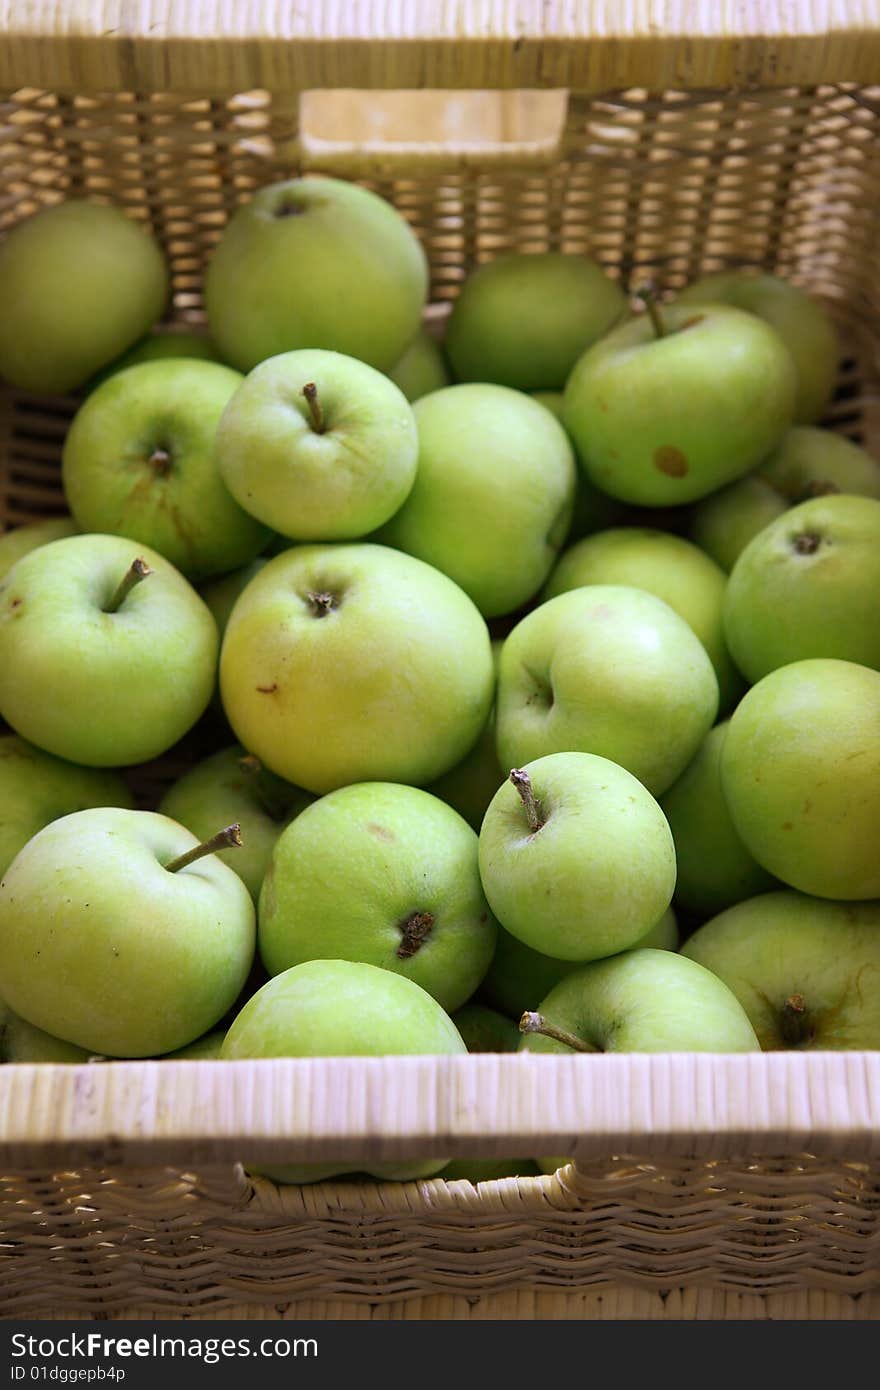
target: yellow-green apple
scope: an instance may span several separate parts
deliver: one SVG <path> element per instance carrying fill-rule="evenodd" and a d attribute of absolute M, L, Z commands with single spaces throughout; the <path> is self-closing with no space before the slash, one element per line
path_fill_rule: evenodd
<path fill-rule="evenodd" d="M 221 237 L 206 271 L 204 294 L 210 332 L 224 359 L 246 373 L 268 357 L 299 348 L 321 348 L 348 354 L 384 372 L 393 367 L 418 330 L 429 284 L 425 253 L 409 225 L 389 202 L 357 184 L 325 177 L 310 177 L 267 185 L 236 210 Z"/>
<path fill-rule="evenodd" d="M 169 293 L 169 276 L 163 252 L 146 230 L 116 207 L 78 199 L 68 199 L 41 210 L 12 229 L 0 246 L 0 301 L 4 306 L 0 327 L 0 375 L 14 386 L 40 393 L 64 393 L 75 389 L 133 344 L 162 316 Z"/>
<path fill-rule="evenodd" d="M 564 977 L 580 967 L 580 962 L 556 958 L 535 950 L 500 927 L 493 960 L 480 989 L 480 995 L 504 1015 L 518 1020 L 523 1011 L 534 1006 Z M 636 948 L 648 947 L 676 951 L 679 941 L 678 926 L 674 911 L 670 906 L 649 932 L 635 943 Z"/>
<path fill-rule="evenodd" d="M 747 679 L 753 684 L 775 668 L 812 657 L 831 657 L 880 668 L 880 626 L 877 595 L 880 590 L 880 500 L 843 494 L 814 498 L 788 510 L 755 537 L 737 559 L 729 579 L 723 605 L 724 633 L 730 652 Z"/>
<path fill-rule="evenodd" d="M 667 822 L 656 800 L 636 778 L 609 760 L 586 753 L 564 752 L 537 759 L 520 768 L 514 768 L 490 804 L 479 836 L 479 866 L 486 897 L 501 926 L 540 953 L 565 960 L 584 961 L 597 959 L 635 946 L 657 923 L 671 902 L 676 874 L 673 839 Z"/>
<path fill-rule="evenodd" d="M 304 348 L 270 358 L 251 370 L 229 401 L 216 429 L 215 456 L 220 475 L 239 505 L 284 536 L 300 540 L 341 540 L 361 537 L 383 525 L 400 507 L 412 488 L 419 452 L 413 411 L 402 392 L 388 377 L 366 364 L 336 352 Z"/>
<path fill-rule="evenodd" d="M 675 843 L 677 866 L 675 902 L 683 910 L 702 920 L 744 899 L 767 891 L 775 885 L 772 876 L 756 862 L 734 828 L 723 792 L 721 777 L 721 756 L 728 725 L 726 721 L 715 726 L 707 735 L 688 767 L 663 796 L 660 803 L 669 823 Z"/>
<path fill-rule="evenodd" d="M 446 335 L 446 348 L 455 376 L 462 381 L 491 382 L 522 390 L 561 390 L 576 360 L 627 312 L 628 300 L 620 286 L 593 259 L 580 255 L 550 252 L 534 254 L 516 253 L 502 256 L 477 268 L 465 282 L 452 308 Z"/>
<path fill-rule="evenodd" d="M 101 808 L 81 811 L 53 822 L 30 840 L 7 871 L 0 887 L 0 971 L 6 1003 L 32 1024 L 80 1047 L 108 1056 L 147 1057 L 180 1048 L 213 1028 L 235 1001 L 252 963 L 255 939 L 255 910 L 241 879 L 183 827 L 153 812 Z"/>
<path fill-rule="evenodd" d="M 189 769 L 167 791 L 158 807 L 159 812 L 183 825 L 200 840 L 208 838 L 219 824 L 239 823 L 243 844 L 220 852 L 220 857 L 239 875 L 256 903 L 277 840 L 285 828 L 313 798 L 307 793 L 270 773 L 239 744 L 219 750 Z"/>
<path fill-rule="evenodd" d="M 409 402 L 414 402 L 422 396 L 451 384 L 449 371 L 441 344 L 427 328 L 422 327 L 398 360 L 387 374 L 403 393 Z"/>
<path fill-rule="evenodd" d="M 0 580 L 2 580 L 16 562 L 25 555 L 47 543 L 76 534 L 77 529 L 72 519 L 68 517 L 59 517 L 20 525 L 0 534 Z"/>
<path fill-rule="evenodd" d="M 759 1044 L 747 1014 L 731 989 L 708 969 L 687 957 L 667 951 L 641 948 L 580 967 L 555 986 L 533 1012 L 525 1013 L 520 1023 L 523 1050 L 548 1053 L 585 1052 L 695 1052 L 732 1053 L 759 1051 Z"/>
<path fill-rule="evenodd" d="M 496 927 L 481 887 L 476 833 L 453 809 L 421 789 L 398 784 L 373 782 L 348 785 L 326 795 L 305 809 L 277 840 L 260 894 L 258 944 L 262 961 L 272 976 L 311 959 L 328 958 L 366 962 L 406 976 L 433 995 L 448 1012 L 458 1008 L 471 997 L 487 971 L 495 947 Z"/>
<path fill-rule="evenodd" d="M 577 474 L 572 449 L 564 429 L 548 410 L 523 393 L 502 386 L 476 383 L 453 386 L 421 398 L 413 407 L 418 433 L 418 467 L 414 485 L 405 503 L 379 535 L 383 541 L 432 564 L 455 580 L 488 618 L 512 612 L 531 598 L 542 585 L 569 530 Z"/>
<path fill-rule="evenodd" d="M 569 543 L 598 530 L 621 524 L 626 520 L 628 510 L 623 504 L 603 493 L 588 480 L 583 467 L 578 466 L 573 510 L 568 537 Z M 560 391 L 537 391 L 530 393 L 532 397 L 550 411 L 559 422 L 563 423 L 564 392 Z M 575 442 L 569 437 L 573 448 Z"/>
<path fill-rule="evenodd" d="M 634 317 L 611 331 L 580 358 L 566 383 L 563 418 L 588 477 L 601 490 L 624 501 L 651 507 L 672 506 L 695 501 L 750 471 L 774 448 L 792 421 L 796 374 L 791 357 L 776 332 L 756 316 L 728 306 L 675 304 Z"/>
<path fill-rule="evenodd" d="M 742 694 L 743 683 L 731 659 L 723 635 L 722 612 L 727 579 L 722 570 L 694 544 L 677 535 L 644 527 L 629 526 L 604 530 L 578 541 L 561 555 L 544 588 L 546 599 L 575 588 L 596 584 L 624 585 L 640 588 L 663 600 L 688 623 L 707 651 L 718 678 L 721 710 L 727 709 Z"/>
<path fill-rule="evenodd" d="M 710 275 L 688 286 L 678 297 L 678 302 L 689 308 L 696 305 L 724 303 L 758 316 L 778 334 L 791 356 L 796 370 L 795 422 L 808 424 L 820 418 L 830 401 L 836 381 L 839 355 L 838 335 L 832 319 L 818 301 L 790 282 L 769 274 L 755 274 L 739 271 L 727 271 Z"/>
<path fill-rule="evenodd" d="M 194 725 L 208 704 L 215 682 L 219 634 L 209 610 L 183 576 L 158 553 L 117 536 L 81 535 L 55 541 L 24 556 L 0 583 L 0 714 L 21 737 L 58 757 L 93 767 L 121 767 L 150 760 L 165 752 Z"/>
<path fill-rule="evenodd" d="M 452 1020 L 432 996 L 408 978 L 366 963 L 320 959 L 295 966 L 272 979 L 246 1003 L 229 1028 L 221 1054 L 223 1061 L 267 1057 L 422 1055 L 466 1055 L 466 1047 Z M 404 1180 L 435 1175 L 446 1165 L 446 1158 L 423 1160 L 367 1160 L 361 1163 L 331 1162 L 261 1167 L 263 1174 L 281 1183 L 306 1183 L 339 1175 L 354 1169 L 378 1178 Z"/>
<path fill-rule="evenodd" d="M 756 683 L 733 713 L 721 753 L 722 788 L 736 831 L 756 860 L 785 884 L 817 897 L 856 900 L 880 898 L 880 857 L 877 852 L 877 829 L 880 824 L 880 673 L 860 665 L 834 659 L 810 659 L 780 667 Z"/>
<path fill-rule="evenodd" d="M 733 991 L 751 1020 L 762 1049 L 880 1049 L 880 902 L 851 903 L 821 900 L 788 890 L 753 896 L 713 918 L 688 939 L 683 954 L 709 969 Z"/>
<path fill-rule="evenodd" d="M 319 794 L 358 780 L 428 784 L 457 764 L 474 744 L 489 715 L 495 683 L 488 627 L 467 595 L 446 576 L 419 560 L 378 544 L 295 546 L 267 563 L 241 595 L 230 617 L 221 651 L 220 678 L 224 709 L 238 740 L 279 776 Z"/>
<path fill-rule="evenodd" d="M 786 432 L 776 450 L 751 474 L 701 501 L 694 509 L 690 523 L 690 537 L 728 572 L 751 539 L 790 507 L 816 496 L 839 492 L 880 498 L 880 464 L 854 442 L 829 430 L 797 425 Z"/>
<path fill-rule="evenodd" d="M 684 770 L 715 720 L 718 707 L 718 683 L 709 656 L 691 628 L 666 602 L 642 590 L 618 585 L 592 585 L 550 598 L 522 619 L 506 638 L 501 654 L 496 710 L 497 744 L 501 767 L 512 768 L 548 753 L 574 750 L 598 754 L 623 766 L 659 797 Z"/>
<path fill-rule="evenodd" d="M 248 584 L 260 571 L 267 561 L 262 555 L 248 565 L 207 582 L 199 587 L 199 593 L 214 617 L 221 640 L 224 635 L 229 618 L 237 600 Z"/>
<path fill-rule="evenodd" d="M 242 381 L 240 374 L 216 362 L 167 358 L 135 365 L 108 378 L 84 401 L 73 420 L 63 449 L 62 472 L 65 494 L 76 524 L 84 531 L 121 535 L 155 549 L 193 581 L 232 570 L 251 562 L 266 545 L 271 532 L 235 501 L 219 474 L 213 454 L 215 432 L 226 405 Z"/>
<path fill-rule="evenodd" d="M 183 1047 L 163 1055 L 162 1060 L 218 1060 L 221 1055 L 222 1047 L 226 1034 L 226 1030 L 221 1028 L 205 1034 Z"/>
<path fill-rule="evenodd" d="M 92 807 L 109 807 L 132 808 L 132 794 L 123 778 L 114 772 L 80 767 L 47 754 L 13 734 L 0 735 L 0 877 L 27 842 L 46 825 L 63 816 Z"/>

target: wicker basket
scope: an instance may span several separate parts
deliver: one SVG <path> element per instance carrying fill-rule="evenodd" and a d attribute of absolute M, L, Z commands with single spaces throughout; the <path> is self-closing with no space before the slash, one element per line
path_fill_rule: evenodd
<path fill-rule="evenodd" d="M 880 1053 L 716 1057 L 479 1057 L 3 1068 L 0 1072 L 0 1308 L 5 1316 L 584 1317 L 873 1317 L 880 1308 Z M 880 24 L 873 0 L 815 0 L 810 6 L 576 3 L 274 5 L 5 1 L 0 18 L 0 228 L 63 196 L 109 197 L 152 226 L 172 261 L 176 321 L 199 321 L 201 270 L 230 211 L 262 183 L 308 168 L 364 180 L 398 205 L 423 240 L 431 262 L 435 302 L 450 300 L 470 266 L 505 249 L 591 251 L 625 284 L 649 274 L 667 288 L 730 263 L 774 269 L 821 295 L 839 321 L 846 349 L 831 423 L 858 439 L 880 439 L 880 143 Z M 554 1176 L 489 1182 L 337 1183 L 286 1189 L 246 1177 L 237 1160 L 548 1153 L 577 1158 Z M 10 525 L 62 509 L 58 457 L 73 401 L 0 395 L 0 519 Z"/>

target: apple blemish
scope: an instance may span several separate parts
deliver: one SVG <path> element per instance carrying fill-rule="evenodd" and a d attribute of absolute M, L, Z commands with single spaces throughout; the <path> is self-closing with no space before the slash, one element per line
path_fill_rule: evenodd
<path fill-rule="evenodd" d="M 688 463 L 685 455 L 676 446 L 664 445 L 655 450 L 653 457 L 654 467 L 668 476 L 676 478 L 684 477 L 688 472 Z"/>
<path fill-rule="evenodd" d="M 435 918 L 432 913 L 415 911 L 397 926 L 401 934 L 401 940 L 396 951 L 397 958 L 408 959 L 414 956 L 420 949 L 430 934 L 435 924 Z"/>

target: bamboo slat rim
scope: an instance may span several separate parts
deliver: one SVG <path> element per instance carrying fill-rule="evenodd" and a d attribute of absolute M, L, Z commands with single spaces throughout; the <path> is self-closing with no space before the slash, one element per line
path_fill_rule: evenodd
<path fill-rule="evenodd" d="M 874 0 L 813 0 L 809 3 L 768 4 L 763 0 L 586 0 L 549 6 L 540 0 L 452 0 L 428 6 L 419 0 L 353 0 L 346 4 L 295 6 L 276 0 L 257 6 L 225 0 L 206 6 L 193 0 L 70 0 L 61 7 L 53 0 L 0 0 L 0 87 L 12 90 L 28 85 L 66 91 L 186 91 L 223 94 L 254 88 L 291 92 L 320 87 L 477 88 L 570 87 L 582 92 L 642 85 L 656 87 L 752 86 L 876 81 L 880 65 L 880 14 Z"/>
<path fill-rule="evenodd" d="M 500 1055 L 310 1059 L 228 1062 L 120 1062 L 79 1066 L 7 1065 L 0 1068 L 0 1160 L 9 1169 L 49 1167 L 60 1164 L 222 1163 L 246 1158 L 255 1163 L 446 1156 L 451 1157 L 565 1153 L 583 1157 L 624 1153 L 738 1155 L 840 1154 L 853 1161 L 880 1152 L 880 1052 L 818 1052 L 738 1055 L 680 1054 L 578 1056 Z"/>

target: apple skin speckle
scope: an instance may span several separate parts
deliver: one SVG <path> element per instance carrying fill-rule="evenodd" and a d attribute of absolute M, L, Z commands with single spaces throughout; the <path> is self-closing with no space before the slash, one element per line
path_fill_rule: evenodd
<path fill-rule="evenodd" d="M 654 467 L 668 476 L 676 478 L 684 477 L 688 472 L 688 463 L 684 454 L 676 446 L 664 445 L 655 450 L 653 457 Z"/>

